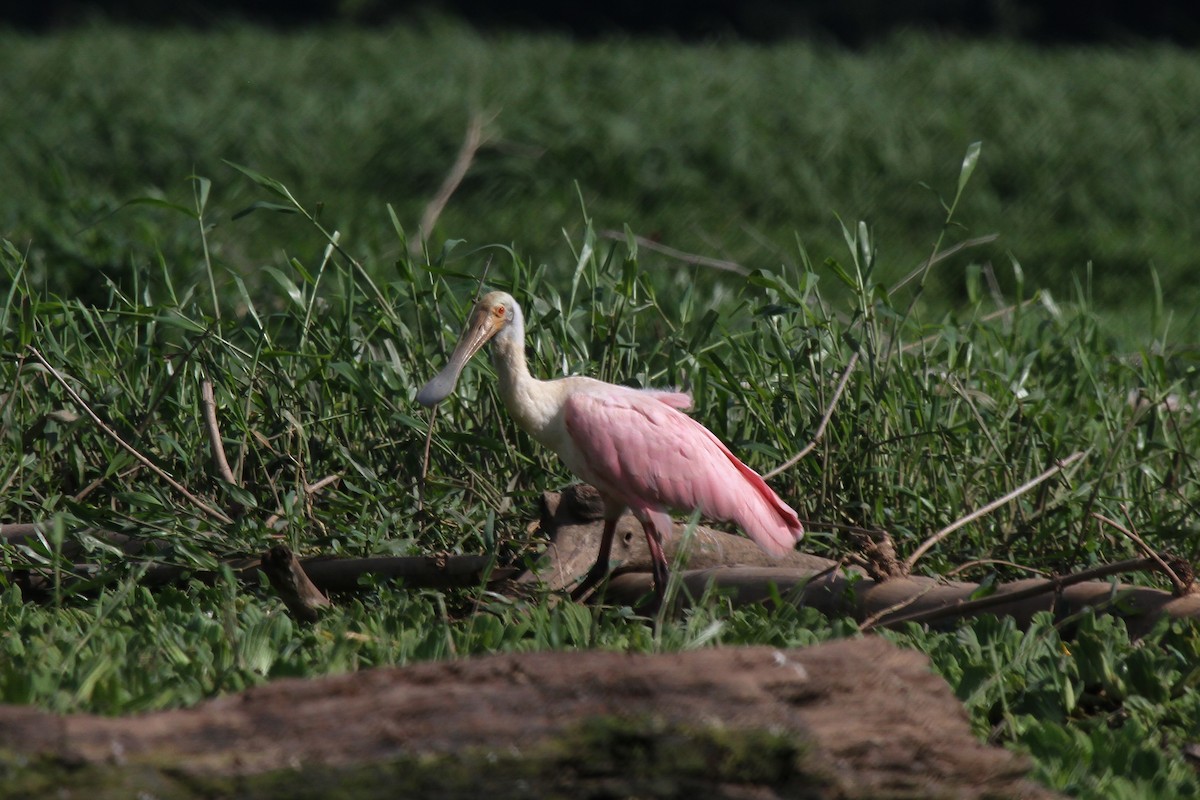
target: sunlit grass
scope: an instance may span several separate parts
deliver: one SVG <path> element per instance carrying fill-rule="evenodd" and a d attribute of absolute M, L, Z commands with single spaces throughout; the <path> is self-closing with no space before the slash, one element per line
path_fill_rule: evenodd
<path fill-rule="evenodd" d="M 10 586 L 0 597 L 0 700 L 111 713 L 179 706 L 285 675 L 311 675 L 508 650 L 607 648 L 646 651 L 754 643 L 797 647 L 856 632 L 856 625 L 801 609 L 733 609 L 718 595 L 657 624 L 624 608 L 584 607 L 545 598 L 507 599 L 477 591 L 442 593 L 381 586 L 342 599 L 316 627 L 298 627 L 264 586 L 239 586 L 229 576 L 154 590 L 138 585 L 139 570 L 160 562 L 210 570 L 234 555 L 255 554 L 281 539 L 303 554 L 490 552 L 519 565 L 540 546 L 526 531 L 541 492 L 572 480 L 563 467 L 516 428 L 498 400 L 487 362 L 477 361 L 437 416 L 428 465 L 423 450 L 432 417 L 413 402 L 416 389 L 445 359 L 487 261 L 487 285 L 512 292 L 526 309 L 532 367 L 541 375 L 588 374 L 635 385 L 678 385 L 694 392 L 696 416 L 765 473 L 810 441 L 842 375 L 858 359 L 817 449 L 771 482 L 809 521 L 805 549 L 836 556 L 847 549 L 831 522 L 886 528 L 904 555 L 941 528 L 1077 452 L 1085 458 L 1050 481 L 953 535 L 920 561 L 917 570 L 937 574 L 975 560 L 974 578 L 1018 575 L 993 559 L 1061 572 L 1132 555 L 1137 549 L 1092 514 L 1119 519 L 1156 547 L 1196 558 L 1196 364 L 1155 337 L 1119 340 L 1106 334 L 1084 291 L 1068 298 L 1030 291 L 1015 270 L 1011 297 L 982 292 L 950 314 L 921 306 L 921 279 L 898 288 L 883 275 L 870 227 L 847 223 L 839 249 L 807 252 L 794 266 L 754 272 L 719 296 L 693 282 L 660 287 L 635 242 L 602 238 L 584 211 L 579 236 L 564 246 L 565 278 L 505 246 L 441 248 L 429 261 L 402 256 L 372 276 L 352 259 L 356 241 L 310 219 L 294 236 L 305 257 L 275 256 L 259 289 L 238 281 L 221 254 L 226 227 L 200 232 L 194 208 L 164 209 L 192 230 L 195 269 L 158 261 L 128 288 L 97 281 L 98 304 L 57 295 L 32 280 L 26 252 L 6 243 L 0 261 L 10 285 L 0 311 L 4 395 L 0 395 L 0 520 L 52 522 L 46 540 L 2 551 L 5 571 L 45 570 L 55 587 L 45 604 L 28 603 Z M 905 631 L 889 637 L 927 652 L 967 704 L 978 733 L 1033 752 L 1043 780 L 1097 798 L 1109 791 L 1196 791 L 1177 746 L 1196 737 L 1198 710 L 1187 700 L 1199 638 L 1193 625 L 1163 626 L 1135 648 L 1120 624 L 1096 623 L 1075 640 L 1046 619 L 1030 635 L 988 619 L 949 632 Z M 316 206 L 302 192 L 251 171 L 238 177 L 250 201 L 293 207 L 292 216 L 264 206 L 249 217 L 290 229 Z M 955 151 L 946 157 L 963 171 L 940 188 L 948 201 L 928 238 L 946 252 L 965 235 L 950 212 L 976 163 Z M 220 480 L 210 462 L 199 387 L 210 380 L 235 484 Z M 205 504 L 243 512 L 234 524 L 222 523 L 136 460 L 84 413 L 88 409 Z M 80 567 L 62 557 L 63 545 L 77 540 L 95 583 L 79 593 Z M 123 531 L 145 546 L 123 554 L 88 531 Z M 923 285 L 935 286 L 969 257 L 964 252 L 933 264 Z M 1100 754 L 1081 769 L 1068 766 L 1083 738 Z M 316 494 L 304 488 L 334 474 L 341 478 Z M 408 252 L 403 226 L 392 231 L 397 253 Z M 1124 733 L 1107 729 L 1117 714 L 1129 721 Z M 1167 676 L 1167 698 L 1147 675 Z M 1133 765 L 1126 770 L 1103 756 L 1111 751 Z"/>
<path fill-rule="evenodd" d="M 316 254 L 301 241 L 302 221 L 229 220 L 250 198 L 223 158 L 281 179 L 308 200 L 329 228 L 342 230 L 378 280 L 388 281 L 399 246 L 383 208 L 389 202 L 411 235 L 453 161 L 472 114 L 484 115 L 486 140 L 431 236 L 434 254 L 448 238 L 467 237 L 469 245 L 517 242 L 521 256 L 561 280 L 573 267 L 561 243 L 582 237 L 576 182 L 599 232 L 623 227 L 676 248 L 772 271 L 799 266 L 796 237 L 822 258 L 842 247 L 836 219 L 865 220 L 879 243 L 879 278 L 892 283 L 927 257 L 943 215 L 932 190 L 952 182 L 956 168 L 944 155 L 983 140 L 989 153 L 957 218 L 973 236 L 1000 234 L 995 242 L 973 249 L 971 259 L 1011 294 L 1013 254 L 1024 264 L 1028 286 L 1071 296 L 1074 281 L 1093 265 L 1087 290 L 1115 328 L 1150 326 L 1157 274 L 1176 341 L 1195 339 L 1196 284 L 1190 278 L 1198 235 L 1189 210 L 1198 207 L 1200 66 L 1188 53 L 1164 46 L 1038 49 L 1018 44 L 901 37 L 858 53 L 799 42 L 762 47 L 733 43 L 690 45 L 656 40 L 576 42 L 548 35 L 480 35 L 455 24 L 373 31 L 329 30 L 280 34 L 245 27 L 203 34 L 97 27 L 41 38 L 0 31 L 0 104 L 13 111 L 0 117 L 0 186 L 17 187 L 0 197 L 0 232 L 28 252 L 34 281 L 60 293 L 102 299 L 97 269 L 128 288 L 155 268 L 157 248 L 174 268 L 201 269 L 206 257 L 194 244 L 195 224 L 143 206 L 105 216 L 129 199 L 151 193 L 190 207 L 194 190 L 183 175 L 190 167 L 216 181 L 205 220 L 220 229 L 213 254 L 256 286 L 282 250 L 309 263 Z M 694 283 L 736 293 L 737 280 L 645 251 L 640 259 L 658 290 L 676 292 Z M 970 298 L 973 275 L 963 263 L 944 271 L 925 299 L 945 310 Z"/>

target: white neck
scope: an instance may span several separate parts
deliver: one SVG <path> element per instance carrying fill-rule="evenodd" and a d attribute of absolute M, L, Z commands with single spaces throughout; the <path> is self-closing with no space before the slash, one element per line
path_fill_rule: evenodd
<path fill-rule="evenodd" d="M 524 348 L 524 340 L 525 336 L 523 315 L 519 306 L 514 303 L 513 309 L 514 313 L 513 319 L 495 336 L 491 344 L 492 360 L 498 376 L 502 397 L 509 410 L 515 415 L 514 399 L 531 382 L 537 381 L 529 373 Z"/>
<path fill-rule="evenodd" d="M 525 354 L 523 315 L 519 306 L 514 303 L 514 317 L 494 338 L 491 343 L 493 364 L 497 373 L 502 400 L 510 413 L 521 428 L 544 444 L 548 443 L 547 436 L 553 436 L 550 430 L 559 414 L 562 400 L 556 382 L 539 380 L 530 374 Z"/>
<path fill-rule="evenodd" d="M 524 320 L 520 307 L 513 302 L 514 316 L 491 341 L 493 363 L 497 374 L 501 397 L 510 414 L 521 428 L 542 444 L 566 458 L 570 448 L 563 413 L 565 404 L 573 391 L 592 391 L 605 385 L 586 377 L 566 377 L 546 381 L 535 378 L 529 372 L 524 349 Z M 578 472 L 579 466 L 567 465 Z"/>

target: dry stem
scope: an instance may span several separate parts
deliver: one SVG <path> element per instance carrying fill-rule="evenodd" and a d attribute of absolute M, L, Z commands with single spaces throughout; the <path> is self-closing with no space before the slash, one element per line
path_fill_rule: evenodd
<path fill-rule="evenodd" d="M 923 271 L 965 249 L 989 243 L 997 239 L 1000 234 L 990 234 L 968 240 L 946 249 L 921 262 L 917 267 L 888 290 L 889 296 L 894 293 L 920 275 Z"/>
<path fill-rule="evenodd" d="M 963 517 L 931 536 L 916 549 L 905 562 L 905 572 L 910 573 L 918 560 L 929 550 L 953 532 L 988 514 L 1030 490 L 1083 457 L 1085 453 L 1081 451 L 1059 461 L 1053 466 L 1031 480 L 1000 498 Z"/>
<path fill-rule="evenodd" d="M 478 150 L 484 142 L 483 128 L 495 115 L 485 120 L 484 115 L 476 113 L 469 121 L 463 142 L 452 166 L 436 194 L 427 205 L 422 215 L 419 227 L 419 239 L 409 243 L 410 256 L 418 256 L 421 247 L 431 233 L 445 206 L 464 178 Z"/>
<path fill-rule="evenodd" d="M 213 386 L 210 380 L 204 379 L 201 383 L 201 403 L 205 419 L 213 462 L 222 480 L 231 485 L 238 485 L 228 462 L 224 450 L 217 416 Z"/>
<path fill-rule="evenodd" d="M 222 511 L 209 505 L 195 495 L 161 468 L 127 442 L 114 430 L 105 423 L 64 378 L 45 358 L 35 347 L 27 344 L 27 351 L 60 383 L 71 398 L 92 420 L 104 433 L 199 509 L 214 519 L 225 524 L 230 524 L 234 521 Z"/>
<path fill-rule="evenodd" d="M 833 413 L 834 409 L 842 394 L 850 376 L 857 364 L 859 357 L 859 353 L 854 353 L 849 361 L 823 417 L 811 441 L 800 451 L 781 465 L 764 474 L 763 478 L 768 479 L 791 467 L 813 450 L 822 438 Z"/>
<path fill-rule="evenodd" d="M 632 236 L 639 247 L 663 254 L 688 264 L 709 267 L 738 274 L 744 276 L 749 274 L 750 270 L 736 262 L 704 256 L 683 251 L 654 241 L 643 236 L 636 235 Z M 626 234 L 613 230 L 603 231 L 601 235 L 605 238 L 621 241 L 626 240 Z"/>
<path fill-rule="evenodd" d="M 1091 512 L 1092 517 L 1112 527 L 1131 539 L 1148 558 L 1153 559 L 1158 566 L 1169 579 L 1172 585 L 1175 596 L 1182 597 L 1190 592 L 1190 586 L 1182 580 L 1174 570 L 1160 555 L 1147 545 L 1145 541 L 1132 530 L 1123 526 L 1116 521 L 1097 512 Z"/>
<path fill-rule="evenodd" d="M 340 473 L 334 473 L 314 483 L 304 483 L 303 487 L 306 497 L 311 497 L 338 480 L 342 477 Z M 273 529 L 279 521 L 286 509 L 280 508 L 265 521 L 264 526 L 269 529 Z"/>

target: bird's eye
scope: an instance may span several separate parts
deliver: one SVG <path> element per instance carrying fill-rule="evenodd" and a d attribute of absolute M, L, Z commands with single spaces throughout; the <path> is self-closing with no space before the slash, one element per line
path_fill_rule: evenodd
<path fill-rule="evenodd" d="M 506 316 L 506 308 L 502 305 L 496 305 L 493 309 L 493 315 L 498 318 Z"/>

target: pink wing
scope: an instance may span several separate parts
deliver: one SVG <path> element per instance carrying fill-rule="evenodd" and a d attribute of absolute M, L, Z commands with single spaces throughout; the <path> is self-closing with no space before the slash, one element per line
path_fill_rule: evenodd
<path fill-rule="evenodd" d="M 679 392 L 667 390 L 653 389 L 641 389 L 637 391 L 644 396 L 651 397 L 673 408 L 684 410 L 689 410 L 692 406 L 692 399 L 691 395 L 685 392 Z"/>
<path fill-rule="evenodd" d="M 768 487 L 760 476 L 735 457 L 715 435 L 656 396 L 631 390 L 602 395 L 581 393 L 570 396 L 564 406 L 564 421 L 581 464 L 568 464 L 603 492 L 636 510 L 670 508 L 689 511 L 697 508 L 711 517 L 735 522 L 765 550 L 779 555 L 791 549 L 804 532 L 795 512 Z"/>

